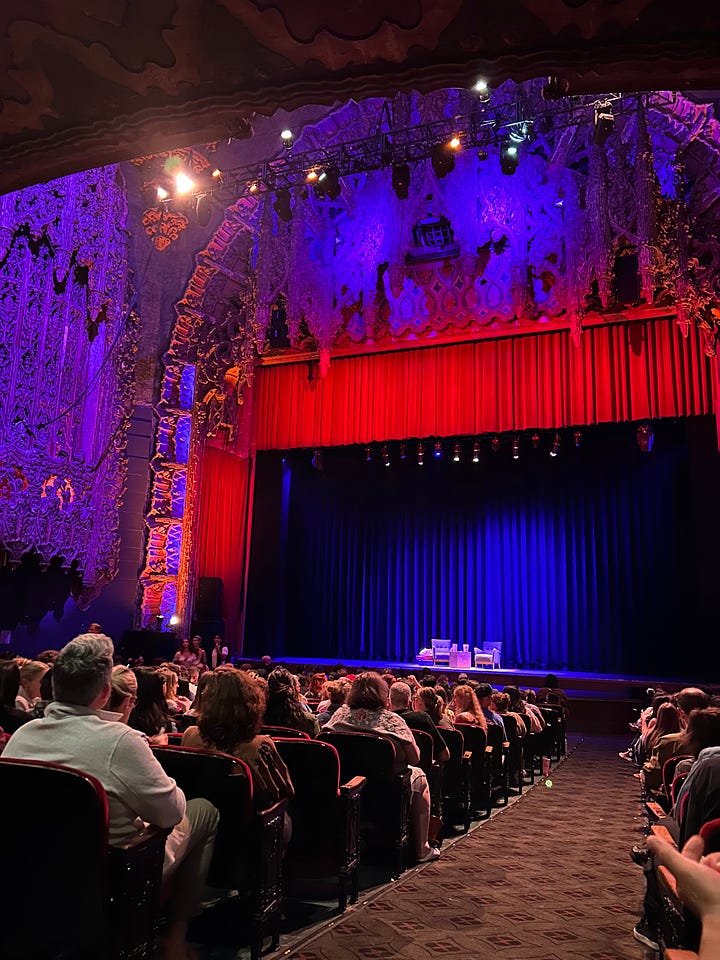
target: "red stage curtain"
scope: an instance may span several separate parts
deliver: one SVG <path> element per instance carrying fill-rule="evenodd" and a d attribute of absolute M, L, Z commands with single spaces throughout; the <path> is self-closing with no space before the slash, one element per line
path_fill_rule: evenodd
<path fill-rule="evenodd" d="M 713 413 L 712 374 L 695 327 L 686 339 L 673 319 L 663 318 L 587 327 L 577 348 L 567 330 L 335 359 L 325 379 L 308 380 L 307 362 L 258 368 L 255 385 L 255 436 L 257 449 L 329 446 L 415 437 L 466 435 L 534 428 L 549 428 L 655 417 L 674 417 Z"/>
<path fill-rule="evenodd" d="M 232 649 L 239 635 L 240 613 L 244 583 L 249 489 L 251 473 L 250 461 L 212 446 L 207 446 L 203 454 L 197 535 L 196 572 L 198 577 L 220 577 L 224 582 L 223 603 L 223 617 L 226 623 L 226 637 Z"/>

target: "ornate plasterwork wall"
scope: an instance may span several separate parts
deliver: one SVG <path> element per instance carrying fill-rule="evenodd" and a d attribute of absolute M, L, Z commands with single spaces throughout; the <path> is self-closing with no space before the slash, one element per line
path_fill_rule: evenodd
<path fill-rule="evenodd" d="M 605 144 L 596 143 L 591 115 L 554 128 L 537 123 L 521 149 L 521 161 L 512 177 L 501 172 L 497 142 L 481 160 L 476 150 L 458 152 L 453 173 L 440 178 L 429 160 L 413 164 L 408 200 L 399 200 L 392 189 L 390 169 L 344 177 L 337 199 L 318 198 L 310 187 L 294 192 L 290 222 L 278 215 L 271 196 L 246 198 L 227 209 L 224 223 L 200 256 L 183 300 L 165 366 L 145 568 L 143 615 L 187 613 L 192 565 L 193 511 L 204 442 L 222 443 L 247 453 L 252 376 L 257 361 L 308 356 L 312 376 L 323 375 L 334 353 L 413 345 L 426 339 L 494 337 L 569 327 L 578 343 L 587 319 L 673 309 L 684 332 L 694 322 L 703 330 L 707 354 L 715 353 L 718 328 L 718 219 L 715 212 L 720 189 L 716 174 L 720 131 L 710 109 L 671 93 L 626 98 Z M 380 101 L 351 102 L 304 132 L 298 150 L 368 135 L 386 122 L 388 105 L 393 126 L 402 127 L 466 113 L 473 105 L 463 90 Z M 450 225 L 451 239 L 436 256 L 418 260 L 416 225 L 427 218 Z M 625 262 L 633 263 L 634 296 L 621 295 L 618 277 Z M 520 96 L 518 88 L 509 85 L 493 95 L 493 102 Z M 541 96 L 538 83 L 521 89 L 526 102 Z"/>
<path fill-rule="evenodd" d="M 128 308 L 129 283 L 125 192 L 116 167 L 107 167 L 0 197 L 0 419 L 0 546 L 15 564 L 26 551 L 36 551 L 45 565 L 58 555 L 83 578 L 78 603 L 86 606 L 116 574 L 119 553 L 118 512 L 125 481 L 125 437 L 133 396 L 133 357 L 138 323 Z"/>

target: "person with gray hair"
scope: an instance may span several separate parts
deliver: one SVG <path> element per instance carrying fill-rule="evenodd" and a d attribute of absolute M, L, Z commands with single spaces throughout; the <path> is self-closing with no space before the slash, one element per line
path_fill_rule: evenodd
<path fill-rule="evenodd" d="M 53 673 L 53 702 L 48 706 L 44 717 L 28 722 L 12 735 L 5 749 L 3 757 L 47 761 L 70 767 L 94 776 L 106 790 L 109 808 L 109 843 L 118 845 L 134 837 L 148 823 L 171 831 L 167 839 L 163 881 L 170 886 L 170 918 L 163 947 L 163 960 L 185 960 L 189 955 L 185 940 L 189 920 L 200 911 L 203 889 L 212 857 L 219 816 L 217 810 L 204 799 L 186 801 L 183 793 L 158 763 L 144 735 L 121 722 L 121 715 L 102 710 L 110 695 L 113 663 L 113 641 L 101 634 L 82 634 L 67 644 L 58 656 Z"/>

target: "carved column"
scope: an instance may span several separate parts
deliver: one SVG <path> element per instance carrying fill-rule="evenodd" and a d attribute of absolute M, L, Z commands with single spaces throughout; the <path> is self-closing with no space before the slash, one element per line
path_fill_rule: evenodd
<path fill-rule="evenodd" d="M 639 247 L 639 270 L 642 295 L 648 305 L 652 305 L 654 300 L 657 232 L 657 218 L 656 209 L 657 187 L 653 163 L 652 149 L 648 132 L 644 105 L 641 99 L 638 105 L 636 139 L 636 191 L 637 213 L 637 231 Z"/>
<path fill-rule="evenodd" d="M 590 230 L 591 256 L 593 272 L 598 285 L 598 292 L 603 308 L 607 310 L 613 303 L 613 276 L 612 233 L 609 217 L 608 194 L 608 170 L 607 155 L 603 146 L 592 144 L 589 149 L 588 218 Z"/>

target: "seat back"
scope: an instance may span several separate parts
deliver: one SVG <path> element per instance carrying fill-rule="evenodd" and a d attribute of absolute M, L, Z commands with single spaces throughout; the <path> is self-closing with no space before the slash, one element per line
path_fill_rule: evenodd
<path fill-rule="evenodd" d="M 434 747 L 433 740 L 430 734 L 422 730 L 410 729 L 419 751 L 420 757 L 417 765 L 423 770 L 428 777 L 431 775 L 434 761 Z"/>
<path fill-rule="evenodd" d="M 76 770 L 40 761 L 0 759 L 0 793 L 5 831 L 2 856 L 7 869 L 2 891 L 3 922 L 0 926 L 0 956 L 7 960 L 32 956 L 34 960 L 85 951 L 91 956 L 103 956 L 108 929 L 108 806 L 104 788 L 95 778 Z"/>
<path fill-rule="evenodd" d="M 344 782 L 355 776 L 365 776 L 368 781 L 368 786 L 390 784 L 395 777 L 396 761 L 396 751 L 394 745 L 390 739 L 372 733 L 339 733 L 327 731 L 320 734 L 319 741 L 333 745 L 340 757 L 340 777 Z M 363 799 L 367 796 L 367 787 Z"/>
<path fill-rule="evenodd" d="M 703 824 L 700 830 L 700 835 L 703 839 L 704 843 L 704 854 L 720 852 L 720 819 L 714 819 Z"/>
<path fill-rule="evenodd" d="M 488 736 L 482 727 L 470 724 L 456 723 L 456 730 L 461 732 L 464 742 L 464 749 L 472 753 L 471 784 L 472 809 L 489 811 L 490 797 L 490 783 L 491 765 L 486 756 L 486 748 L 488 744 Z"/>
<path fill-rule="evenodd" d="M 671 797 L 671 789 L 677 766 L 681 760 L 694 760 L 695 756 L 684 754 L 675 754 L 664 763 L 662 771 L 662 781 L 664 793 L 667 797 Z"/>
<path fill-rule="evenodd" d="M 153 747 L 153 752 L 167 774 L 175 780 L 188 799 L 204 798 L 216 807 L 220 815 L 218 831 L 210 874 L 210 885 L 238 887 L 238 876 L 244 876 L 244 865 L 247 854 L 248 834 L 252 824 L 253 808 L 252 776 L 248 765 L 233 756 L 204 749 L 173 746 Z"/>
<path fill-rule="evenodd" d="M 272 737 L 306 739 L 311 739 L 308 733 L 292 728 L 288 728 L 280 726 L 263 726 L 260 731 L 261 734 Z"/>
<path fill-rule="evenodd" d="M 335 829 L 340 779 L 340 758 L 333 744 L 307 739 L 275 739 L 275 745 L 281 757 L 287 766 L 295 789 L 295 796 L 290 802 L 288 808 L 292 821 L 292 836 L 288 853 L 315 852 L 321 847 L 325 852 L 336 847 L 337 835 Z"/>

